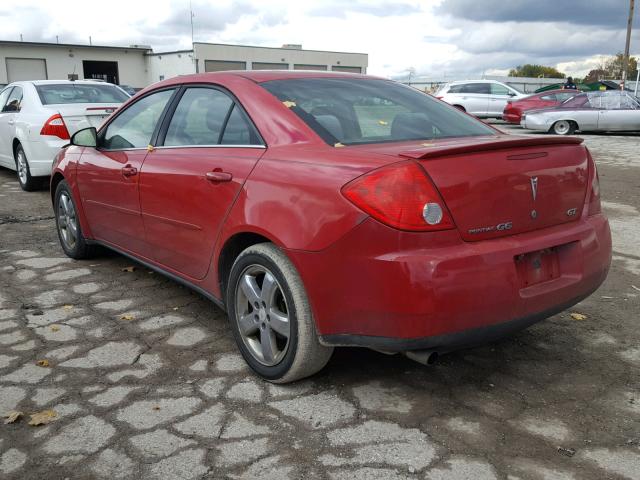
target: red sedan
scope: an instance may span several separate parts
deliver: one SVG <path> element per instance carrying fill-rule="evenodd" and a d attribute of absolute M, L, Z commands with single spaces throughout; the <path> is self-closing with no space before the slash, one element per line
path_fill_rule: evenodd
<path fill-rule="evenodd" d="M 538 109 L 555 106 L 560 104 L 581 92 L 577 90 L 552 90 L 532 95 L 516 101 L 508 101 L 503 113 L 503 120 L 509 123 L 520 125 L 522 113 L 529 110 Z"/>
<path fill-rule="evenodd" d="M 403 352 L 426 363 L 438 353 L 485 342 L 526 327 L 567 308 L 591 294 L 606 277 L 612 252 L 608 221 L 601 211 L 596 164 L 578 137 L 522 137 L 506 135 L 436 99 L 395 82 L 361 75 L 278 71 L 247 71 L 183 76 L 155 84 L 128 101 L 97 132 L 93 127 L 75 133 L 71 145 L 57 156 L 50 184 L 61 247 L 72 258 L 87 258 L 104 245 L 189 286 L 226 309 L 240 351 L 253 370 L 268 381 L 284 383 L 316 373 L 327 363 L 335 346 L 363 346 L 390 352 Z"/>

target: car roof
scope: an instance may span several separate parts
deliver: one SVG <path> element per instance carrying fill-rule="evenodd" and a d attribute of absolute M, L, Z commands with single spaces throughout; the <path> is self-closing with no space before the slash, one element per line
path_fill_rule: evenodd
<path fill-rule="evenodd" d="M 505 83 L 495 80 L 460 80 L 458 81 L 453 81 L 448 84 L 451 85 L 462 84 L 471 83 L 494 83 L 503 85 L 507 85 Z"/>
<path fill-rule="evenodd" d="M 379 77 L 362 74 L 327 71 L 303 70 L 229 70 L 231 71 L 211 72 L 197 74 L 183 75 L 169 79 L 163 83 L 168 82 L 173 83 L 192 82 L 197 81 L 206 83 L 209 82 L 215 82 L 220 79 L 231 76 L 242 77 L 258 83 L 274 80 L 309 78 L 346 78 L 369 79 L 386 79 Z"/>
<path fill-rule="evenodd" d="M 43 80 L 21 81 L 11 82 L 16 85 L 25 84 L 42 85 L 53 84 L 80 84 L 103 85 L 115 85 L 110 83 L 92 80 L 73 80 L 75 81 L 61 79 L 59 80 Z"/>

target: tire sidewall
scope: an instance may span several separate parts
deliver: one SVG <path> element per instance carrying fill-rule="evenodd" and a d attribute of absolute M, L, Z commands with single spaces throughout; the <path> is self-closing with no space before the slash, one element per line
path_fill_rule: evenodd
<path fill-rule="evenodd" d="M 21 144 L 18 144 L 15 156 L 16 172 L 18 179 L 18 181 L 22 189 L 26 191 L 30 191 L 33 190 L 33 179 L 31 175 L 29 166 L 28 159 L 24 150 Z M 24 158 L 26 166 L 26 181 L 27 182 L 23 183 L 19 175 L 19 163 L 18 159 L 20 151 Z"/>
<path fill-rule="evenodd" d="M 54 198 L 54 214 L 56 226 L 56 229 L 60 244 L 66 255 L 75 259 L 79 254 L 82 238 L 82 233 L 77 212 L 78 212 L 77 206 L 74 200 L 70 189 L 66 181 L 62 180 L 57 186 Z M 60 197 L 63 192 L 67 193 L 70 199 L 73 203 L 74 208 L 76 212 L 76 225 L 78 234 L 78 238 L 76 241 L 74 249 L 69 249 L 62 238 L 58 224 L 59 221 L 58 216 L 58 210 Z"/>
<path fill-rule="evenodd" d="M 557 121 L 553 126 L 553 130 L 555 134 L 560 135 L 568 135 L 572 134 L 574 129 L 572 123 L 569 121 L 560 120 L 562 121 Z M 567 123 L 568 127 L 566 131 L 567 132 L 558 132 L 557 129 L 557 125 L 561 123 Z"/>
<path fill-rule="evenodd" d="M 291 368 L 295 360 L 298 348 L 298 308 L 288 282 L 278 265 L 270 258 L 263 254 L 255 252 L 249 252 L 239 256 L 232 268 L 229 278 L 227 290 L 226 301 L 229 320 L 234 337 L 244 359 L 257 374 L 268 380 L 277 380 L 285 376 Z M 255 359 L 245 344 L 239 331 L 236 308 L 236 293 L 240 277 L 246 268 L 256 264 L 264 266 L 272 273 L 278 282 L 287 303 L 290 325 L 290 335 L 288 349 L 284 357 L 276 366 L 265 366 Z"/>

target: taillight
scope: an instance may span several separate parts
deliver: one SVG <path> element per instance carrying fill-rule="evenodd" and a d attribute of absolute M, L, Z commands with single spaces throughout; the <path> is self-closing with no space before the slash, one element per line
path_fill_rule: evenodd
<path fill-rule="evenodd" d="M 436 96 L 437 99 L 441 100 L 445 97 L 442 96 Z"/>
<path fill-rule="evenodd" d="M 601 201 L 600 194 L 599 177 L 596 165 L 589 151 L 587 150 L 589 160 L 590 168 L 592 171 L 591 183 L 589 193 L 588 211 L 588 215 L 593 215 L 601 213 Z"/>
<path fill-rule="evenodd" d="M 422 167 L 413 161 L 396 164 L 378 169 L 353 180 L 342 188 L 343 195 L 355 205 L 379 221 L 389 226 L 403 230 L 414 231 L 427 231 L 442 230 L 454 228 L 454 224 L 448 211 L 439 193 Z"/>
<path fill-rule="evenodd" d="M 61 139 L 70 139 L 69 133 L 62 117 L 60 114 L 54 114 L 45 122 L 40 132 L 40 135 L 55 136 Z"/>

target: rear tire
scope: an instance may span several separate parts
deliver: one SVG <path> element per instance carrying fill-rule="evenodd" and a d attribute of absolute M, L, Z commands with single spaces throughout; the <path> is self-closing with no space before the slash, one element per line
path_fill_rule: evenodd
<path fill-rule="evenodd" d="M 54 198 L 54 212 L 59 240 L 63 250 L 68 257 L 75 259 L 86 259 L 95 256 L 96 250 L 96 246 L 88 244 L 83 236 L 81 227 L 77 213 L 77 209 L 70 189 L 66 181 L 62 180 L 57 186 Z"/>
<path fill-rule="evenodd" d="M 555 122 L 551 128 L 552 132 L 557 135 L 572 135 L 575 131 L 577 126 L 574 122 L 566 120 L 562 120 Z"/>
<path fill-rule="evenodd" d="M 292 263 L 280 249 L 271 243 L 263 243 L 246 248 L 237 258 L 233 264 L 226 289 L 228 314 L 234 336 L 241 353 L 248 365 L 262 378 L 273 383 L 289 383 L 315 374 L 325 366 L 333 352 L 333 347 L 321 346 L 315 329 L 315 325 L 305 288 L 299 275 Z"/>
<path fill-rule="evenodd" d="M 34 191 L 40 186 L 40 182 L 31 176 L 30 170 L 27 158 L 23 148 L 19 143 L 16 148 L 15 155 L 16 170 L 20 187 L 25 191 Z"/>

